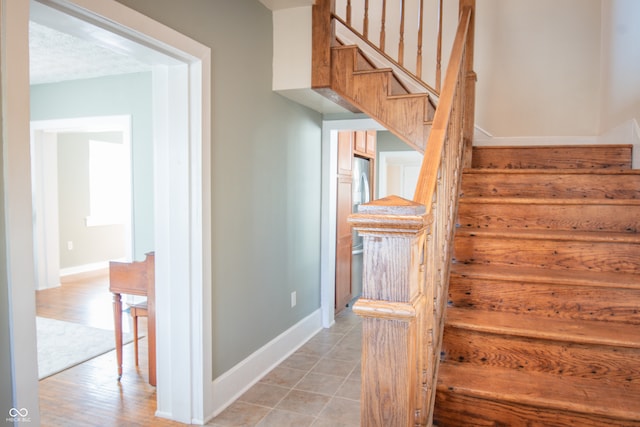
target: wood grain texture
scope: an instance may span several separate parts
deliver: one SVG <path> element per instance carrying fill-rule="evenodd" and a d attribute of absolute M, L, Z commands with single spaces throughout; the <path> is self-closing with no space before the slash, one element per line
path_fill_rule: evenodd
<path fill-rule="evenodd" d="M 640 417 L 640 255 L 638 171 L 620 169 L 630 166 L 631 154 L 629 146 L 573 147 L 486 148 L 474 150 L 474 164 L 483 169 L 468 169 L 464 173 L 450 285 L 435 415 L 436 425 L 583 426 L 638 426 Z"/>
<path fill-rule="evenodd" d="M 550 199 L 518 198 L 464 198 L 460 201 L 458 223 L 461 228 L 476 229 L 513 229 L 546 230 L 608 231 L 616 233 L 635 233 L 640 230 L 640 200 L 624 201 L 617 199 L 617 203 L 603 202 L 593 199 Z"/>
<path fill-rule="evenodd" d="M 502 265 L 514 265 L 555 270 L 588 270 L 602 272 L 640 273 L 640 246 L 637 235 L 634 241 L 596 241 L 572 240 L 556 238 L 553 233 L 549 233 L 548 239 L 544 240 L 538 235 L 534 236 L 514 237 L 515 236 L 502 237 L 495 235 L 486 236 L 482 231 L 476 231 L 472 234 L 458 233 L 455 243 L 454 255 L 456 262 L 464 263 Z"/>
<path fill-rule="evenodd" d="M 609 389 L 602 388 L 599 382 L 586 379 L 551 376 L 543 374 L 510 369 L 479 369 L 471 364 L 442 363 L 438 389 L 450 393 L 456 393 L 518 405 L 526 405 L 537 407 L 542 414 L 548 410 L 576 412 L 583 414 L 585 418 L 599 419 L 604 427 L 603 421 L 612 419 L 620 425 L 631 426 L 639 425 L 637 414 L 638 409 L 637 404 L 640 400 L 640 389 L 630 381 L 622 384 L 616 383 L 619 393 L 611 393 Z M 527 390 L 516 394 L 516 390 Z"/>
<path fill-rule="evenodd" d="M 414 426 L 418 383 L 416 360 L 418 350 L 416 338 L 417 337 L 416 322 L 402 322 L 371 318 L 363 318 L 362 380 L 361 419 L 365 425 L 373 427 L 384 427 L 388 426 L 409 427 Z"/>
<path fill-rule="evenodd" d="M 449 307 L 471 308 L 482 310 L 529 314 L 544 317 L 571 320 L 596 320 L 615 323 L 619 322 L 640 325 L 640 308 L 637 303 L 640 299 L 640 283 L 634 282 L 635 288 L 631 289 L 623 287 L 604 286 L 600 283 L 584 284 L 580 286 L 558 284 L 553 277 L 547 282 L 538 283 L 524 278 L 519 280 L 491 279 L 483 279 L 455 276 L 451 278 L 449 293 Z"/>
<path fill-rule="evenodd" d="M 542 409 L 535 406 L 529 406 L 512 402 L 508 403 L 474 396 L 442 392 L 437 394 L 436 411 L 434 417 L 434 425 L 440 427 L 480 426 L 494 427 L 498 426 L 511 427 L 615 427 L 637 427 L 640 423 L 627 420 L 618 420 L 608 417 L 596 417 L 566 410 Z"/>
<path fill-rule="evenodd" d="M 577 145 L 573 146 L 560 146 L 474 147 L 472 168 L 524 169 L 631 169 L 631 145 Z"/>
<path fill-rule="evenodd" d="M 331 51 L 331 89 L 342 98 L 353 105 L 359 110 L 373 117 L 387 129 L 399 137 L 412 147 L 420 152 L 424 151 L 433 113 L 429 96 L 423 93 L 419 94 L 403 93 L 397 89 L 397 82 L 391 69 L 358 69 L 360 52 L 356 46 L 336 46 Z"/>
<path fill-rule="evenodd" d="M 561 199 L 581 199 L 585 198 L 614 200 L 640 199 L 640 170 L 625 170 L 595 169 L 586 171 L 581 169 L 550 170 L 540 169 L 517 169 L 507 170 L 485 169 L 469 169 L 462 185 L 462 192 L 465 197 L 510 197 Z"/>
<path fill-rule="evenodd" d="M 445 362 L 471 363 L 480 369 L 489 368 L 502 368 L 592 379 L 623 384 L 627 382 L 640 383 L 640 372 L 626 362 L 631 359 L 640 357 L 640 348 L 634 348 L 588 345 L 552 340 L 544 340 L 470 331 L 462 327 L 447 327 L 447 340 L 443 349 L 446 354 Z"/>

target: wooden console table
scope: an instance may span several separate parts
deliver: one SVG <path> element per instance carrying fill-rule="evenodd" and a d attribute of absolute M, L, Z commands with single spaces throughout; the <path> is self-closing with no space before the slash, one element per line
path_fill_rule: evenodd
<path fill-rule="evenodd" d="M 122 348 L 123 344 L 122 331 L 122 305 L 121 294 L 147 296 L 148 324 L 148 352 L 149 384 L 156 386 L 156 342 L 155 309 L 155 267 L 154 252 L 147 253 L 144 261 L 128 263 L 110 261 L 109 267 L 110 289 L 114 296 L 113 302 L 117 361 L 118 367 L 118 381 L 122 376 Z"/>

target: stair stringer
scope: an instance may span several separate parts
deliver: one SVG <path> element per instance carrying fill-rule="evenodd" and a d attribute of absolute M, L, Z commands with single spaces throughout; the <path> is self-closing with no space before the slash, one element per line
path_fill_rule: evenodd
<path fill-rule="evenodd" d="M 359 53 L 357 46 L 334 46 L 331 53 L 331 88 L 337 95 L 377 121 L 417 151 L 423 153 L 431 126 L 431 120 L 435 111 L 429 95 L 425 93 L 396 95 L 392 93 L 393 70 L 389 69 L 376 69 L 358 70 L 358 65 L 357 57 Z"/>

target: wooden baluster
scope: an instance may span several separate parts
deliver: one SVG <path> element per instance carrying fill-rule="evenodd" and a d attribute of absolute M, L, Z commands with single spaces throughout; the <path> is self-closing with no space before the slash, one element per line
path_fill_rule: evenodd
<path fill-rule="evenodd" d="M 379 47 L 381 51 L 385 52 L 385 44 L 386 32 L 385 28 L 386 22 L 386 0 L 383 0 L 382 4 L 381 21 L 380 38 L 380 42 Z"/>
<path fill-rule="evenodd" d="M 364 239 L 363 290 L 362 296 L 353 307 L 353 311 L 363 318 L 361 424 L 371 427 L 413 427 L 416 423 L 422 404 L 418 403 L 422 395 L 422 366 L 419 347 L 425 323 L 422 319 L 428 303 L 422 291 L 420 275 L 425 237 L 430 225 L 425 206 L 396 196 L 392 196 L 360 206 L 358 213 L 350 216 L 349 220 Z"/>
<path fill-rule="evenodd" d="M 349 27 L 351 27 L 351 13 L 352 11 L 351 0 L 349 0 L 347 1 L 346 10 L 346 22 Z"/>
<path fill-rule="evenodd" d="M 422 79 L 422 56 L 423 38 L 423 34 L 424 4 L 424 0 L 420 0 L 419 4 L 418 19 L 419 20 L 418 25 L 417 53 L 416 64 L 416 76 L 420 79 Z"/>
<path fill-rule="evenodd" d="M 403 66 L 404 58 L 404 41 L 405 19 L 405 0 L 400 0 L 400 32 L 399 36 L 398 59 L 398 63 Z"/>
<path fill-rule="evenodd" d="M 464 141 L 464 163 L 465 167 L 471 167 L 472 155 L 472 149 L 474 129 L 475 107 L 475 91 L 477 76 L 473 69 L 474 59 L 475 14 L 475 0 L 460 0 L 460 11 L 465 7 L 471 7 L 471 13 L 465 53 L 465 69 L 463 77 L 466 85 L 465 90 L 464 123 L 463 133 Z"/>
<path fill-rule="evenodd" d="M 439 0 L 438 13 L 438 27 L 437 36 L 436 59 L 436 75 L 435 90 L 439 93 L 441 89 L 441 72 L 442 50 L 442 33 L 443 11 L 443 0 Z"/>
<path fill-rule="evenodd" d="M 369 0 L 365 0 L 364 9 L 363 30 L 363 35 L 366 40 L 368 40 L 368 34 L 369 18 L 368 13 L 369 15 Z"/>

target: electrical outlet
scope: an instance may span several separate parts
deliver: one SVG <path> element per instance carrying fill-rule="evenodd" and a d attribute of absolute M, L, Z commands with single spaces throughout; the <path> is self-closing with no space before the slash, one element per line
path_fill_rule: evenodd
<path fill-rule="evenodd" d="M 292 308 L 296 306 L 297 302 L 296 300 L 297 298 L 296 292 L 294 290 L 291 294 L 291 306 Z"/>

